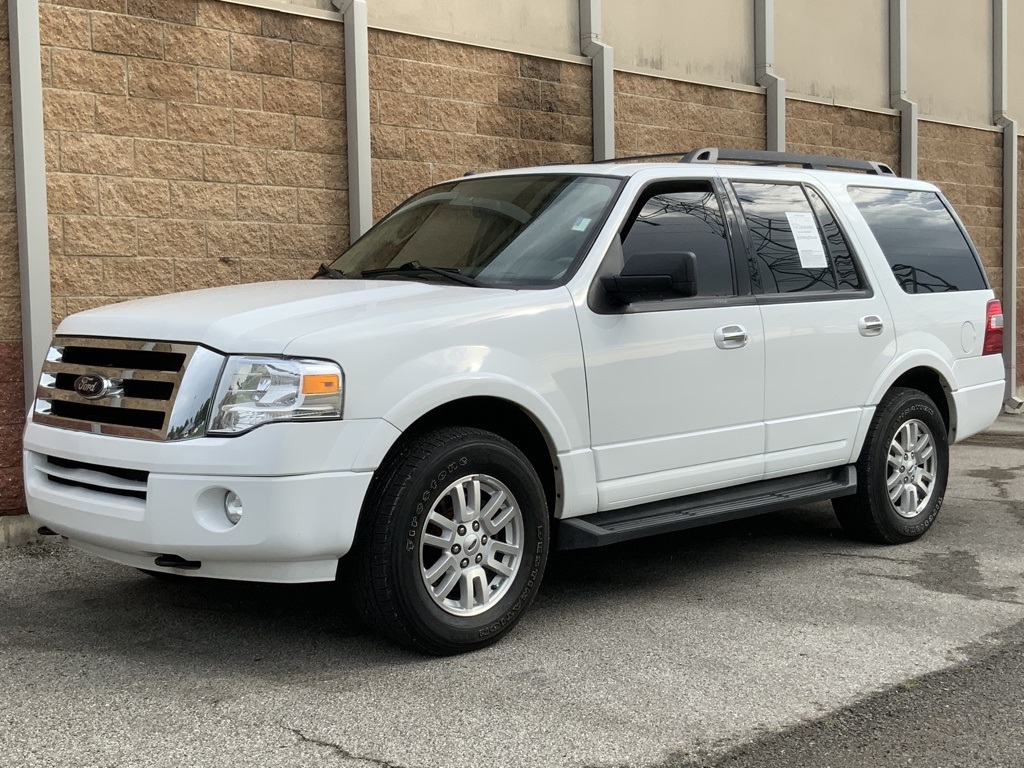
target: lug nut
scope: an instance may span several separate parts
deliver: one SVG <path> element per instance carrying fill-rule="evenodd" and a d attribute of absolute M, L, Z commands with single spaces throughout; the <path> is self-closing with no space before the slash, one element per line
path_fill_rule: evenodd
<path fill-rule="evenodd" d="M 488 540 L 488 538 L 486 534 L 484 534 L 481 538 L 481 542 L 482 544 L 486 544 Z"/>
<path fill-rule="evenodd" d="M 461 550 L 461 546 L 458 544 L 454 544 L 451 549 L 452 554 L 458 555 Z"/>
<path fill-rule="evenodd" d="M 480 527 L 479 521 L 474 521 L 473 520 L 472 527 L 474 531 L 478 531 Z"/>
<path fill-rule="evenodd" d="M 461 567 L 464 568 L 468 567 L 468 566 L 470 562 L 468 558 L 464 558 L 461 562 Z"/>
<path fill-rule="evenodd" d="M 478 564 L 482 562 L 482 554 L 478 553 L 475 557 L 475 562 Z"/>
<path fill-rule="evenodd" d="M 458 535 L 462 536 L 466 534 L 466 527 L 463 525 L 459 525 L 457 529 Z"/>

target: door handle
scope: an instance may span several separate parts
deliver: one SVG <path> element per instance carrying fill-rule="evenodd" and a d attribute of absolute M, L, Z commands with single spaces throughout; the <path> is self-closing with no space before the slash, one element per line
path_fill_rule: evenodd
<path fill-rule="evenodd" d="M 861 318 L 858 322 L 859 331 L 862 336 L 869 337 L 881 335 L 884 329 L 884 323 L 881 318 L 875 315 L 869 315 Z"/>
<path fill-rule="evenodd" d="M 734 349 L 744 347 L 748 341 L 748 335 L 745 329 L 739 325 L 728 325 L 719 328 L 715 331 L 714 336 L 716 345 L 721 349 Z"/>

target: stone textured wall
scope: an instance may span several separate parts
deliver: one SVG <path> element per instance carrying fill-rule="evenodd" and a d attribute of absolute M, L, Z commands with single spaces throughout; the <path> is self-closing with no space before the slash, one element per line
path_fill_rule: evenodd
<path fill-rule="evenodd" d="M 306 276 L 348 244 L 343 28 L 340 23 L 209 0 L 51 0 L 40 5 L 54 310 L 54 322 L 75 311 L 133 297 L 242 282 Z"/>
<path fill-rule="evenodd" d="M 886 163 L 896 172 L 900 173 L 900 120 L 899 116 L 790 99 L 786 102 L 786 138 L 788 151 L 794 152 L 880 161 Z"/>
<path fill-rule="evenodd" d="M 919 176 L 923 180 L 935 183 L 949 199 L 965 224 L 981 256 L 987 275 L 997 295 L 1001 294 L 1002 276 L 1002 136 L 997 132 L 921 121 L 919 125 Z"/>
<path fill-rule="evenodd" d="M 764 150 L 766 145 L 765 97 L 761 94 L 720 88 L 624 72 L 615 72 L 615 111 L 616 155 L 624 156 L 684 151 L 709 146 Z"/>
<path fill-rule="evenodd" d="M 431 184 L 475 171 L 533 165 L 557 161 L 580 162 L 592 159 L 591 74 L 589 66 L 370 29 L 371 129 L 375 218 L 380 218 L 410 195 Z"/>
<path fill-rule="evenodd" d="M 24 513 L 25 503 L 22 484 L 21 459 L 21 437 L 24 426 L 25 409 L 21 343 L 0 342 L 0 516 Z"/>
<path fill-rule="evenodd" d="M 10 81 L 10 56 L 8 34 L 8 0 L 0 0 L 0 342 L 21 342 L 20 293 L 15 194 L 12 107 Z M 8 368 L 8 359 L 0 355 L 0 368 Z"/>
<path fill-rule="evenodd" d="M 21 476 L 21 434 L 24 424 L 24 397 L 21 336 L 19 262 L 15 194 L 11 88 L 10 81 L 7 0 L 0 0 L 0 516 L 22 513 L 25 507 Z"/>

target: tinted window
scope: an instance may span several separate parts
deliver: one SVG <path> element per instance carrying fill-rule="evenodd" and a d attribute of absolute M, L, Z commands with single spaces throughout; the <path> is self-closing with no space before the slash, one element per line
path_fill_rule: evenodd
<path fill-rule="evenodd" d="M 836 290 L 836 277 L 828 261 L 826 252 L 825 267 L 804 266 L 813 262 L 806 251 L 802 254 L 797 245 L 792 229 L 789 214 L 801 217 L 804 222 L 807 215 L 813 219 L 821 250 L 825 247 L 821 236 L 820 227 L 801 186 L 791 184 L 743 183 L 733 184 L 752 238 L 762 290 L 766 293 L 779 293 Z"/>
<path fill-rule="evenodd" d="M 734 285 L 730 254 L 721 207 L 709 182 L 658 184 L 648 189 L 638 211 L 623 234 L 623 262 L 638 254 L 693 252 L 696 257 L 699 295 L 711 296 L 734 295 Z"/>
<path fill-rule="evenodd" d="M 809 186 L 805 190 L 817 217 L 830 256 L 830 260 L 835 271 L 839 290 L 858 290 L 864 286 L 858 271 L 848 243 L 838 223 L 830 210 L 817 192 Z"/>
<path fill-rule="evenodd" d="M 987 285 L 979 264 L 963 233 L 939 196 L 932 192 L 850 187 L 849 193 L 869 226 L 903 290 L 909 293 L 926 293 L 986 289 Z"/>

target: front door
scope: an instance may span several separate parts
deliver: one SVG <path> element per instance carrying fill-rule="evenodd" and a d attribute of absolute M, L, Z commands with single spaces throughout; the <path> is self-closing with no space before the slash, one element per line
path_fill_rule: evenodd
<path fill-rule="evenodd" d="M 750 293 L 748 270 L 736 268 L 733 254 L 736 231 L 725 211 L 721 186 L 710 179 L 651 183 L 641 194 L 600 272 L 617 272 L 633 255 L 687 251 L 696 255 L 698 295 L 691 298 L 636 302 L 621 308 L 601 302 L 596 284 L 587 303 L 577 307 L 584 353 L 600 510 L 608 510 L 760 479 L 763 473 L 764 426 L 763 422 L 764 340 L 760 311 Z"/>

